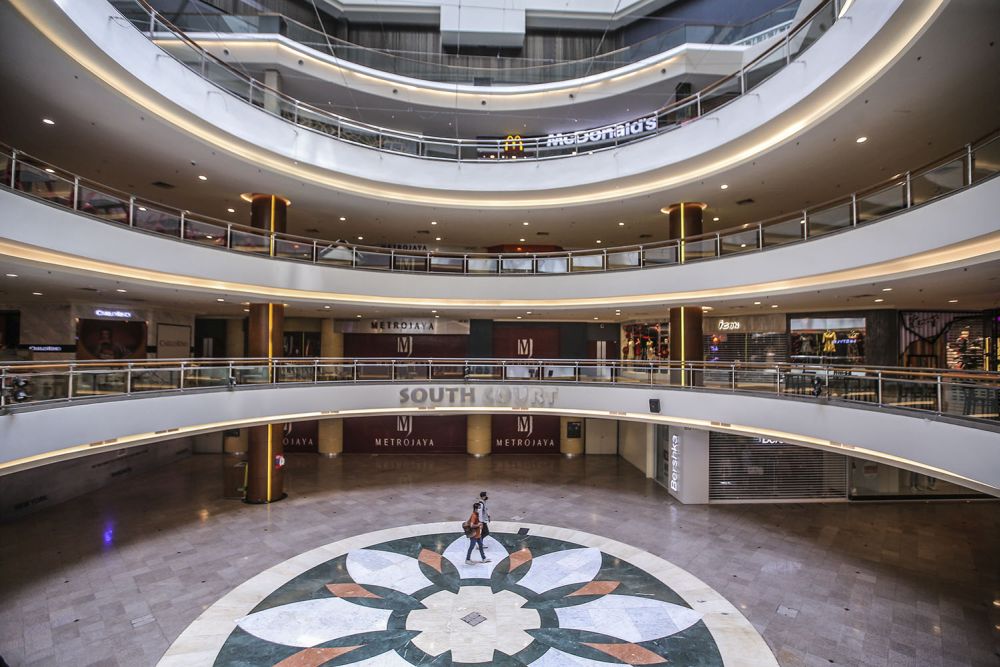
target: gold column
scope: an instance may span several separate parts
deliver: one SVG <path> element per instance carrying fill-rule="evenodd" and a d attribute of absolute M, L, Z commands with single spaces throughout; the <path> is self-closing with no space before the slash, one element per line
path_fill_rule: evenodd
<path fill-rule="evenodd" d="M 487 456 L 491 453 L 492 423 L 492 417 L 488 414 L 471 414 L 467 416 L 467 453 L 476 458 L 481 458 Z"/>
<path fill-rule="evenodd" d="M 339 456 L 343 451 L 343 419 L 339 418 L 320 419 L 318 431 L 318 448 L 319 454 L 331 458 Z"/>

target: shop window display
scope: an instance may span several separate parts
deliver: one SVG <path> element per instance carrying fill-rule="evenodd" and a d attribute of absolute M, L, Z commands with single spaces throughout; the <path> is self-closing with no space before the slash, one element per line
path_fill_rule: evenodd
<path fill-rule="evenodd" d="M 901 365 L 908 367 L 945 368 L 960 370 L 981 370 L 985 368 L 986 346 L 982 316 L 978 313 L 960 312 L 905 312 L 900 315 L 900 335 Z"/>
<path fill-rule="evenodd" d="M 872 500 L 892 498 L 900 499 L 949 498 L 973 498 L 986 496 L 969 489 L 928 475 L 911 471 L 872 461 L 849 457 L 849 468 L 850 499 L 855 500 Z"/>
<path fill-rule="evenodd" d="M 629 323 L 622 326 L 622 339 L 621 358 L 626 361 L 641 360 L 669 360 L 669 323 L 661 322 L 659 323 Z"/>
<path fill-rule="evenodd" d="M 864 318 L 805 317 L 790 319 L 790 360 L 803 363 L 842 364 L 855 364 L 864 362 L 865 348 L 866 322 Z"/>

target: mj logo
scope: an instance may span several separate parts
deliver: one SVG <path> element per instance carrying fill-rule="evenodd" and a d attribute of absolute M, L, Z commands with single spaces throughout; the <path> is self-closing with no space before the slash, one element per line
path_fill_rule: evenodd
<path fill-rule="evenodd" d="M 526 437 L 530 437 L 533 431 L 533 416 L 517 416 L 517 432 L 522 434 Z"/>
<path fill-rule="evenodd" d="M 410 435 L 413 429 L 412 422 L 412 416 L 406 415 L 397 416 L 397 431 L 406 435 Z"/>
<path fill-rule="evenodd" d="M 283 424 L 283 434 L 286 438 L 292 434 L 293 428 L 293 422 L 287 422 Z"/>
<path fill-rule="evenodd" d="M 397 353 L 404 356 L 411 356 L 413 352 L 413 336 L 397 336 Z"/>
<path fill-rule="evenodd" d="M 517 356 L 528 357 L 533 357 L 533 339 L 529 338 L 517 340 Z"/>

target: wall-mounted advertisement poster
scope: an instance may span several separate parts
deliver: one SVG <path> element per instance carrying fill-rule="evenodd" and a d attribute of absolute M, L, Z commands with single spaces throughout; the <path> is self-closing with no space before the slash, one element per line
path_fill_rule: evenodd
<path fill-rule="evenodd" d="M 87 360 L 142 359 L 147 357 L 147 324 L 143 321 L 129 321 L 80 319 L 78 325 L 77 358 Z"/>

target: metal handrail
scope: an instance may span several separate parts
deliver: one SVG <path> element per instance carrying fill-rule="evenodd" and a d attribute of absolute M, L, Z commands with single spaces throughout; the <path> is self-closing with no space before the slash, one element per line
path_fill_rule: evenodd
<path fill-rule="evenodd" d="M 675 33 L 707 28 L 720 32 L 730 31 L 725 40 L 719 40 L 717 33 L 709 43 L 742 44 L 749 41 L 754 43 L 781 34 L 791 27 L 793 19 L 776 20 L 798 7 L 800 0 L 789 0 L 783 4 L 742 24 L 713 23 L 677 24 L 642 40 L 605 53 L 573 60 L 533 59 L 504 56 L 476 56 L 427 53 L 368 47 L 341 39 L 281 14 L 243 15 L 193 13 L 172 14 L 172 23 L 187 34 L 263 34 L 259 20 L 263 18 L 279 29 L 277 33 L 307 47 L 327 53 L 343 60 L 398 75 L 398 70 L 418 67 L 440 68 L 440 72 L 424 72 L 416 78 L 435 81 L 473 81 L 478 78 L 489 77 L 494 84 L 498 75 L 509 85 L 511 76 L 536 83 L 566 80 L 577 77 L 559 73 L 571 69 L 582 70 L 591 75 L 626 66 L 649 57 L 651 44 L 660 54 L 666 50 L 658 45 Z M 483 66 L 464 65 L 448 62 L 465 58 L 480 60 L 487 64 Z M 149 21 L 136 27 L 149 28 Z M 754 26 L 754 33 L 747 32 L 747 26 Z M 430 55 L 439 56 L 436 62 Z"/>
<path fill-rule="evenodd" d="M 159 32 L 155 29 L 160 24 L 195 52 L 199 58 L 196 66 L 170 55 L 221 89 L 284 119 L 306 128 L 351 143 L 386 152 L 445 161 L 496 160 L 503 152 L 503 141 L 430 136 L 378 126 L 330 112 L 293 98 L 234 68 L 202 47 L 160 14 L 145 0 L 130 0 L 147 14 L 149 35 Z M 822 24 L 824 31 L 840 18 L 836 10 L 838 0 L 825 0 L 786 33 L 786 38 L 778 41 L 736 72 L 683 99 L 668 104 L 646 115 L 657 117 L 657 129 L 646 133 L 608 139 L 606 145 L 580 150 L 577 145 L 549 145 L 546 136 L 520 140 L 523 149 L 515 161 L 551 159 L 612 149 L 624 144 L 644 140 L 670 130 L 724 106 L 744 94 L 791 62 L 792 41 L 799 34 L 804 44 L 813 20 L 830 10 L 830 25 Z M 220 67 L 225 71 L 227 84 L 234 79 L 240 83 L 232 89 L 209 78 L 207 72 L 209 67 Z M 777 69 L 767 70 L 761 78 L 747 85 L 748 75 L 776 63 Z M 783 58 L 771 60 L 782 49 L 786 50 Z M 811 46 L 811 42 L 795 53 L 796 57 Z M 277 111 L 269 109 L 268 99 L 275 103 Z M 588 128 L 588 132 L 602 128 Z"/>
<path fill-rule="evenodd" d="M 850 195 L 838 197 L 792 215 L 784 215 L 677 240 L 621 246 L 538 253 L 464 253 L 393 249 L 268 231 L 176 209 L 85 179 L 17 150 L 0 146 L 0 160 L 9 160 L 0 187 L 16 190 L 103 220 L 184 241 L 237 252 L 324 265 L 371 270 L 468 275 L 552 275 L 644 269 L 740 254 L 818 238 L 828 233 L 852 229 L 926 203 L 992 178 L 997 172 L 986 171 L 1000 162 L 995 155 L 977 166 L 976 155 L 985 149 L 1000 153 L 1000 129 L 941 158 Z M 960 168 L 956 188 L 939 187 L 939 191 L 915 201 L 913 182 L 956 166 Z M 877 195 L 896 195 L 895 205 L 869 205 Z M 39 193 L 31 184 L 44 183 L 47 187 Z"/>
<path fill-rule="evenodd" d="M 277 385 L 407 382 L 487 382 L 619 385 L 734 392 L 787 396 L 802 396 L 958 417 L 979 423 L 1000 422 L 1000 372 L 843 365 L 781 363 L 692 362 L 688 361 L 497 358 L 265 358 L 46 362 L 17 362 L 0 365 L 0 407 L 5 413 L 23 407 L 59 405 L 76 402 L 139 396 L 165 392 L 183 392 Z"/>

